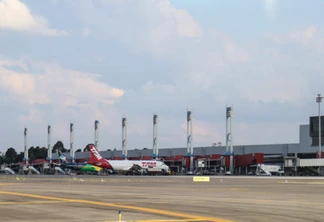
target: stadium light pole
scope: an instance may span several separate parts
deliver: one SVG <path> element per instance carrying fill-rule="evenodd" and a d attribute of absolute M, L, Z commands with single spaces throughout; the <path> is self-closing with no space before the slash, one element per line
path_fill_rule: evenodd
<path fill-rule="evenodd" d="M 316 101 L 318 104 L 318 113 L 319 121 L 318 119 L 319 127 L 319 157 L 321 160 L 321 151 L 322 153 L 321 148 L 321 121 L 320 106 L 321 101 L 322 103 L 323 96 L 322 98 L 321 94 L 318 94 L 317 98 L 316 96 Z"/>

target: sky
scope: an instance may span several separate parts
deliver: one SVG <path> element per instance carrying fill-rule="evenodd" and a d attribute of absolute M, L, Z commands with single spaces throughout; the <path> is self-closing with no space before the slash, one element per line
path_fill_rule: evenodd
<path fill-rule="evenodd" d="M 99 119 L 99 150 L 115 149 L 121 150 L 122 142 L 121 118 L 128 117 L 128 149 L 153 148 L 153 113 L 159 114 L 158 137 L 159 148 L 186 147 L 186 111 L 191 108 L 193 115 L 193 146 L 209 146 L 213 143 L 225 143 L 225 107 L 233 104 L 233 145 L 295 143 L 299 142 L 299 125 L 309 123 L 309 116 L 317 115 L 316 97 L 318 93 L 324 94 L 324 64 L 322 60 L 324 53 L 324 28 L 323 1 L 314 0 L 311 5 L 308 1 L 276 0 L 250 1 L 179 0 L 52 0 L 44 1 L 0 0 L 0 152 L 10 147 L 22 152 L 24 146 L 23 129 L 28 127 L 28 146 L 47 146 L 47 124 L 52 126 L 52 145 L 59 140 L 69 149 L 69 123 L 75 122 L 75 149 L 83 148 L 90 143 L 94 143 L 94 121 Z"/>

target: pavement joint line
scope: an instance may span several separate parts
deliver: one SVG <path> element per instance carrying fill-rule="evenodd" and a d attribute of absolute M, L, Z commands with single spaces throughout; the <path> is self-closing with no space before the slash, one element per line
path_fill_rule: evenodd
<path fill-rule="evenodd" d="M 154 214 L 163 215 L 181 218 L 192 219 L 198 219 L 205 220 L 213 222 L 233 222 L 235 221 L 218 218 L 201 216 L 182 213 L 170 211 L 151 208 L 133 206 L 116 204 L 104 202 L 95 201 L 78 199 L 63 198 L 57 197 L 46 196 L 42 195 L 32 194 L 22 193 L 18 192 L 0 191 L 0 194 L 14 195 L 41 199 L 53 200 L 70 202 L 77 203 L 81 203 L 95 205 L 111 207 L 121 209 L 125 209 L 132 210 Z"/>
<path fill-rule="evenodd" d="M 308 182 L 304 181 L 306 182 L 303 182 L 299 181 L 301 182 L 297 181 L 289 181 L 285 182 L 281 181 L 277 183 L 284 184 L 305 184 L 320 185 L 324 185 L 324 182 L 317 182 L 319 181 L 313 182 Z"/>
<path fill-rule="evenodd" d="M 13 205 L 28 204 L 46 204 L 59 203 L 68 202 L 66 201 L 35 201 L 19 202 L 11 202 L 5 201 L 7 202 L 0 202 L 0 205 Z"/>
<path fill-rule="evenodd" d="M 269 200 L 263 199 L 252 200 L 246 199 L 241 199 L 241 201 L 237 200 L 231 200 L 222 198 L 217 201 L 224 203 L 231 203 L 248 204 L 257 204 L 274 203 L 284 203 L 300 205 L 301 204 L 310 204 L 314 202 L 310 202 L 302 200 L 280 200 L 272 199 L 274 200 L 268 199 Z M 321 203 L 315 203 L 318 205 L 323 204 Z"/>
<path fill-rule="evenodd" d="M 14 185 L 21 185 L 17 183 L 0 183 L 0 186 L 4 186 L 11 185 L 9 186 Z"/>

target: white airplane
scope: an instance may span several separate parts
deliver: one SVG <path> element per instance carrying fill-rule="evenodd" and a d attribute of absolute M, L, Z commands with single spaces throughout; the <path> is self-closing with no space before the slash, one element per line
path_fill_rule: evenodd
<path fill-rule="evenodd" d="M 102 157 L 98 150 L 97 149 L 93 144 L 89 144 L 89 150 L 91 154 L 91 160 L 86 162 L 92 165 L 97 166 L 111 170 L 118 171 L 141 171 L 145 173 L 153 173 L 170 174 L 170 169 L 166 164 L 161 161 L 157 160 L 108 160 Z"/>

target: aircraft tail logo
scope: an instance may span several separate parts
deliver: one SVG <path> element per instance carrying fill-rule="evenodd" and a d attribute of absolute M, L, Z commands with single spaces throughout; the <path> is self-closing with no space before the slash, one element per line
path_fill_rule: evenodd
<path fill-rule="evenodd" d="M 104 161 L 103 160 L 103 158 L 99 152 L 94 145 L 89 145 L 89 150 L 91 154 L 91 161 L 98 162 Z"/>
<path fill-rule="evenodd" d="M 59 158 L 65 163 L 67 163 L 68 162 L 66 158 L 63 153 L 59 150 L 58 149 L 59 154 Z"/>

